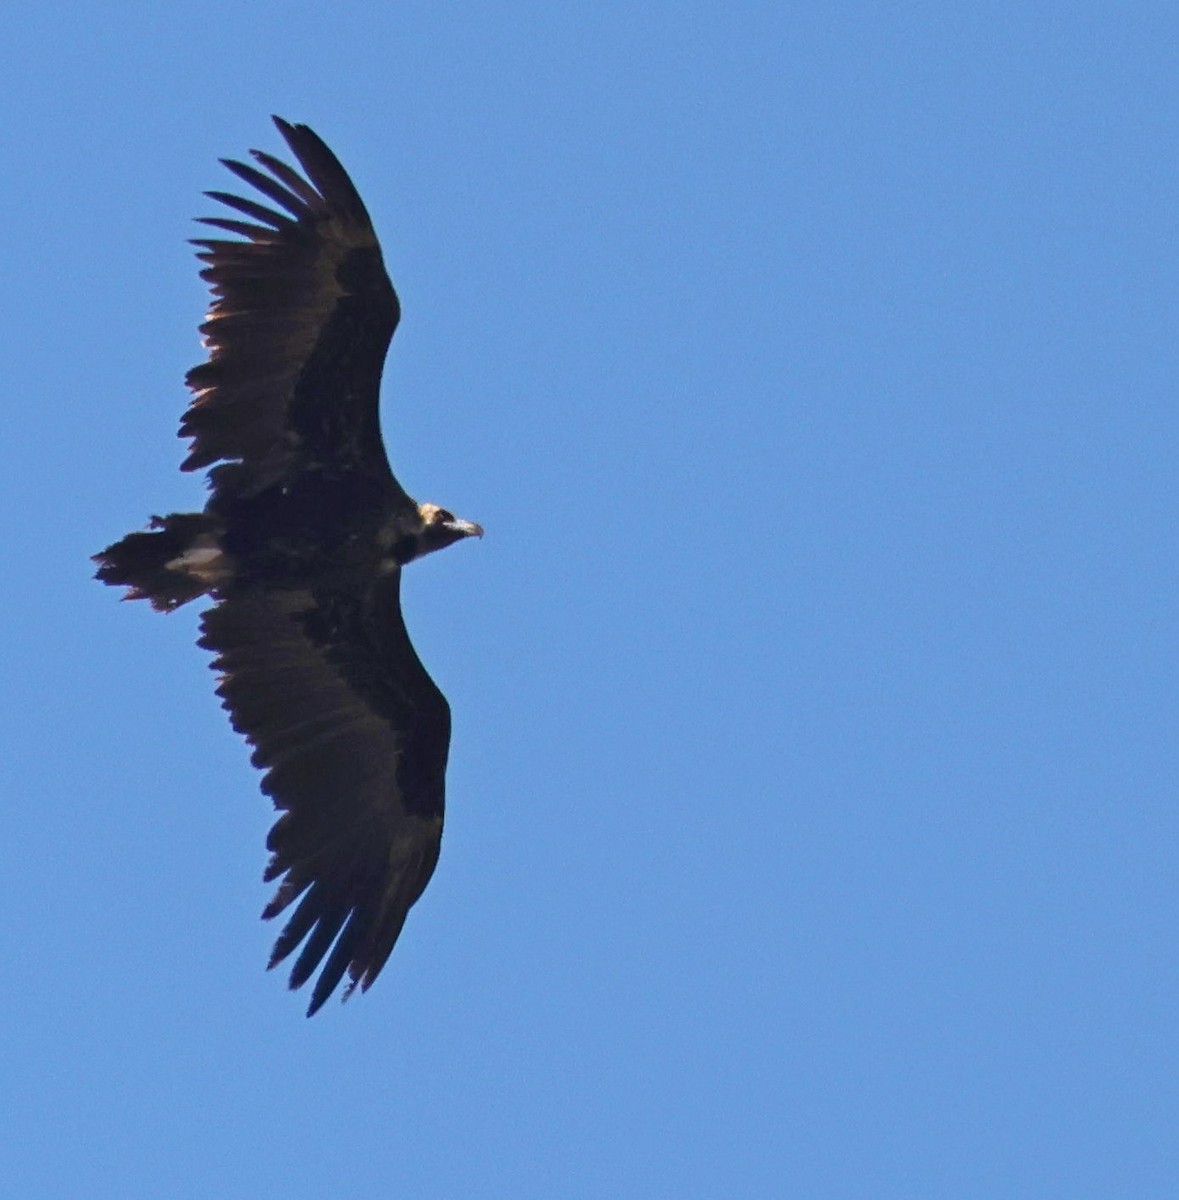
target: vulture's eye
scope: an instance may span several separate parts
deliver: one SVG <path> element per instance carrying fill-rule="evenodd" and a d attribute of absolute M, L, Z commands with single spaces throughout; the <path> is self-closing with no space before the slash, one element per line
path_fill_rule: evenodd
<path fill-rule="evenodd" d="M 435 515 L 435 522 L 453 522 L 455 519 L 454 514 L 444 509 L 438 509 Z"/>

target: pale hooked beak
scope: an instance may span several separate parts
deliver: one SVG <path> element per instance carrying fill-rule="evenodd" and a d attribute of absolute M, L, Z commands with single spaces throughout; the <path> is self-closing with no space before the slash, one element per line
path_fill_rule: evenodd
<path fill-rule="evenodd" d="M 482 538 L 484 534 L 484 528 L 476 523 L 458 519 L 444 523 L 444 527 L 453 531 L 462 536 L 467 537 L 474 536 Z"/>

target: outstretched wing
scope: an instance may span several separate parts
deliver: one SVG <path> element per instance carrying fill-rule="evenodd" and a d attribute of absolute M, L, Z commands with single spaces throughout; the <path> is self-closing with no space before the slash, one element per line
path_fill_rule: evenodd
<path fill-rule="evenodd" d="M 218 690 L 234 726 L 255 748 L 252 762 L 266 771 L 262 786 L 281 813 L 267 840 L 272 856 L 264 878 L 282 880 L 263 917 L 271 918 L 299 901 L 275 944 L 271 967 L 300 947 L 289 982 L 296 989 L 320 968 L 307 1015 L 320 1007 L 345 975 L 366 991 L 390 955 L 409 910 L 428 883 L 439 854 L 444 802 L 444 776 L 450 736 L 450 707 L 421 664 L 406 633 L 399 605 L 399 571 L 381 578 L 366 597 L 254 590 L 231 593 L 203 616 L 201 645 L 217 653 L 213 666 L 223 675 Z"/>
<path fill-rule="evenodd" d="M 255 494 L 303 470 L 375 473 L 408 504 L 409 500 L 393 479 L 380 437 L 378 413 L 379 381 L 386 352 L 400 315 L 399 302 L 384 267 L 379 244 L 363 202 L 336 156 L 310 128 L 273 118 L 306 177 L 272 155 L 251 151 L 262 169 L 232 160 L 222 161 L 269 204 L 218 191 L 207 194 L 248 218 L 210 217 L 201 221 L 245 239 L 194 238 L 214 299 L 202 329 L 210 359 L 188 372 L 187 382 L 195 395 L 181 423 L 181 435 L 193 438 L 184 469 L 193 470 L 221 463 L 210 474 L 215 499 Z"/>

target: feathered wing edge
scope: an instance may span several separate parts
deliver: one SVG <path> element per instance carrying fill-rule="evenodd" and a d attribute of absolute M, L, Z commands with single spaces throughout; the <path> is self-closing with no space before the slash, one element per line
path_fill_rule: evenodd
<path fill-rule="evenodd" d="M 266 841 L 272 856 L 264 879 L 282 881 L 262 915 L 269 920 L 299 901 L 275 943 L 269 966 L 274 967 L 298 949 L 289 984 L 298 989 L 319 969 L 307 1015 L 315 1014 L 347 973 L 351 982 L 344 996 L 371 986 L 391 954 L 409 910 L 425 889 L 438 859 L 442 825 L 442 783 L 449 730 L 397 729 L 347 678 L 331 649 L 315 644 L 306 631 L 315 603 L 306 593 L 281 594 L 252 592 L 223 599 L 203 616 L 201 645 L 217 654 L 212 667 L 222 674 L 218 692 L 235 728 L 255 747 L 251 762 L 267 771 L 261 786 L 281 812 Z M 417 764 L 436 791 L 406 798 Z M 342 654 L 370 655 L 373 647 L 345 646 Z M 427 762 L 418 765 L 419 743 L 427 748 Z M 432 750 L 442 744 L 441 763 Z"/>
<path fill-rule="evenodd" d="M 347 395 L 358 408 L 332 415 L 336 426 L 343 417 L 364 429 L 363 448 L 381 459 L 375 467 L 392 478 L 380 441 L 376 412 L 381 366 L 401 309 L 384 267 L 379 245 L 363 200 L 338 159 L 311 129 L 273 118 L 307 177 L 272 155 L 251 150 L 258 167 L 227 158 L 222 163 L 269 203 L 220 191 L 206 193 L 240 215 L 199 218 L 203 223 L 243 239 L 193 238 L 214 299 L 201 329 L 210 358 L 187 373 L 187 383 L 195 395 L 181 422 L 180 434 L 193 440 L 182 469 L 197 470 L 228 459 L 211 472 L 212 485 L 256 490 L 279 481 L 298 459 L 300 443 L 312 431 L 299 427 L 291 406 L 313 359 L 316 393 Z M 311 427 L 317 430 L 319 413 L 312 412 Z"/>

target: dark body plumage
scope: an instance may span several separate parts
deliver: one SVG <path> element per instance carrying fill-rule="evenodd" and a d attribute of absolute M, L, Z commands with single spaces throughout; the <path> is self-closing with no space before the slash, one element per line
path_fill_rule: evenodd
<path fill-rule="evenodd" d="M 206 594 L 215 602 L 203 616 L 200 644 L 214 653 L 220 695 L 234 726 L 254 747 L 252 762 L 266 772 L 261 785 L 281 812 L 268 838 L 267 880 L 281 881 L 264 917 L 295 907 L 273 949 L 272 967 L 298 949 L 290 985 L 298 988 L 319 970 L 308 1011 L 314 1014 L 345 975 L 366 990 L 388 959 L 407 915 L 431 876 L 439 854 L 450 729 L 449 705 L 422 666 L 405 631 L 399 599 L 401 569 L 410 560 L 483 530 L 433 505 L 417 505 L 389 470 L 378 426 L 378 390 L 383 361 L 400 312 L 368 214 L 350 179 L 329 149 L 309 128 L 274 120 L 306 176 L 267 154 L 251 152 L 264 170 L 230 160 L 224 164 L 271 203 L 215 192 L 208 194 L 250 219 L 205 217 L 204 222 L 242 238 L 196 240 L 214 300 L 202 331 L 210 356 L 186 377 L 195 395 L 181 423 L 181 435 L 193 439 L 184 470 L 209 467 L 210 496 L 203 512 L 165 516 L 96 555 L 97 577 L 164 611 Z"/>

